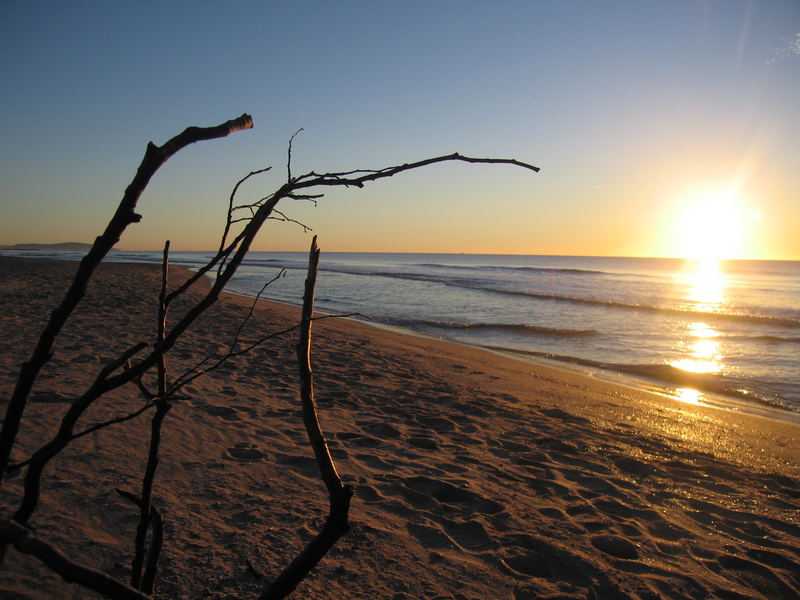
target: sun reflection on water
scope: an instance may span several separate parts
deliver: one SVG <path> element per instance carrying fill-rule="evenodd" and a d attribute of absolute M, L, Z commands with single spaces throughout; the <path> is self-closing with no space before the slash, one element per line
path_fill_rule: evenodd
<path fill-rule="evenodd" d="M 678 341 L 678 351 L 685 356 L 669 363 L 672 367 L 688 372 L 706 374 L 719 373 L 722 369 L 722 356 L 718 340 L 719 334 L 711 325 L 702 321 L 689 322 Z M 720 271 L 718 261 L 713 259 L 696 260 L 695 270 L 683 274 L 683 283 L 686 287 L 684 297 L 691 303 L 692 310 L 706 312 L 716 312 L 721 310 L 724 304 L 724 277 Z"/>
<path fill-rule="evenodd" d="M 701 401 L 702 395 L 700 391 L 690 388 L 680 388 L 676 390 L 676 398 L 681 401 L 687 403 L 696 405 L 700 405 L 703 403 Z"/>
<path fill-rule="evenodd" d="M 719 261 L 715 259 L 699 259 L 693 262 L 695 268 L 682 274 L 683 284 L 686 288 L 686 298 L 691 304 L 690 309 L 707 312 L 717 312 L 721 310 L 724 303 L 724 277 L 719 267 Z"/>

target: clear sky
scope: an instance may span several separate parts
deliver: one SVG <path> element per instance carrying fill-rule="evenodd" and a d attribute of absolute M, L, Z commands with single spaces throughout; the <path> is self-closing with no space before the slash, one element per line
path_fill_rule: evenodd
<path fill-rule="evenodd" d="M 355 190 L 337 190 L 315 206 L 287 203 L 282 210 L 314 228 L 324 251 L 408 251 L 650 256 L 707 255 L 800 260 L 800 3 L 796 0 L 641 1 L 589 1 L 233 2 L 110 2 L 3 0 L 0 4 L 0 203 L 0 243 L 90 241 L 103 229 L 150 140 L 159 144 L 189 125 L 214 125 L 247 112 L 254 117 L 255 129 L 186 148 L 161 168 L 139 203 L 143 221 L 129 228 L 118 247 L 157 250 L 168 237 L 177 249 L 209 249 L 217 244 L 230 188 L 242 174 L 270 164 L 276 170 L 245 186 L 242 199 L 256 199 L 277 188 L 285 174 L 287 140 L 297 128 L 305 128 L 294 144 L 293 172 L 378 168 L 451 152 L 515 158 L 541 166 L 540 174 L 504 166 L 440 165 Z M 307 249 L 309 235 L 293 224 L 270 222 L 256 243 L 259 250 Z"/>

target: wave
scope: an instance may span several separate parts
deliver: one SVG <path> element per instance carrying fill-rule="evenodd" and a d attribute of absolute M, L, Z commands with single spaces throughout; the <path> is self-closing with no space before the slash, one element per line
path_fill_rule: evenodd
<path fill-rule="evenodd" d="M 497 293 L 501 294 L 586 305 L 637 310 L 690 317 L 694 319 L 711 321 L 718 320 L 732 320 L 743 322 L 765 324 L 791 328 L 800 327 L 800 321 L 790 318 L 756 314 L 697 311 L 671 307 L 578 297 L 555 294 L 509 290 L 461 284 L 465 287 Z"/>
<path fill-rule="evenodd" d="M 800 337 L 790 336 L 762 335 L 756 335 L 752 336 L 744 335 L 729 335 L 724 337 L 725 340 L 736 340 L 759 341 L 773 343 L 800 344 Z"/>
<path fill-rule="evenodd" d="M 584 274 L 596 274 L 607 275 L 614 274 L 606 271 L 587 269 L 559 267 L 512 266 L 494 265 L 477 265 L 465 266 L 437 263 L 419 263 L 407 265 L 419 268 L 437 268 L 474 271 L 501 271 L 524 272 L 561 273 Z"/>
<path fill-rule="evenodd" d="M 591 329 L 577 329 L 559 328 L 522 324 L 480 323 L 447 322 L 424 320 L 404 320 L 395 322 L 399 325 L 413 328 L 418 326 L 454 330 L 481 331 L 499 331 L 515 333 L 523 333 L 559 337 L 582 337 L 598 335 L 599 331 Z"/>
<path fill-rule="evenodd" d="M 717 374 L 695 373 L 676 368 L 668 364 L 640 364 L 608 363 L 587 359 L 544 352 L 521 350 L 495 346 L 484 346 L 489 349 L 551 360 L 609 371 L 632 375 L 676 386 L 691 387 L 701 391 L 729 396 L 792 412 L 800 412 L 800 407 L 787 405 L 776 396 L 770 396 L 754 391 L 758 388 L 762 389 L 766 387 L 763 383 L 739 377 L 733 377 Z"/>
<path fill-rule="evenodd" d="M 718 321 L 722 320 L 771 325 L 786 328 L 800 328 L 800 320 L 791 318 L 759 314 L 701 311 L 674 307 L 571 296 L 558 294 L 504 289 L 463 280 L 438 277 L 433 275 L 364 270 L 338 267 L 326 267 L 326 271 L 361 276 L 384 277 L 388 278 L 432 283 L 489 293 L 582 305 L 641 311 L 679 316 L 695 320 L 710 321 Z"/>

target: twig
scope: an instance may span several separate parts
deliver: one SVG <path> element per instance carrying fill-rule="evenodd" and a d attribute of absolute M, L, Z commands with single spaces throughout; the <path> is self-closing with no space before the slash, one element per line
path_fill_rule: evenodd
<path fill-rule="evenodd" d="M 229 350 L 225 356 L 232 356 L 242 331 L 245 326 L 252 316 L 259 299 L 263 294 L 267 287 L 279 279 L 285 276 L 286 269 L 281 269 L 278 274 L 264 284 L 255 297 L 246 316 L 240 323 L 230 345 Z M 205 357 L 196 365 L 177 379 L 175 384 L 179 383 L 191 374 L 195 372 L 202 373 L 200 370 L 202 366 L 213 359 L 213 354 Z M 180 386 L 173 386 L 168 393 L 171 397 Z"/>
<path fill-rule="evenodd" d="M 273 209 L 273 214 L 277 214 L 279 217 L 271 216 L 270 215 L 269 219 L 276 220 L 293 223 L 298 225 L 303 228 L 305 234 L 309 232 L 314 230 L 313 229 L 301 222 L 286 216 L 286 215 L 277 209 Z"/>
<path fill-rule="evenodd" d="M 287 170 L 287 183 L 291 184 L 292 182 L 291 168 L 292 148 L 292 144 L 294 139 L 297 135 L 303 131 L 303 128 L 300 128 L 291 136 L 289 142 L 288 147 Z"/>
<path fill-rule="evenodd" d="M 240 186 L 246 181 L 253 176 L 267 172 L 272 169 L 270 167 L 266 167 L 258 170 L 252 171 L 239 180 L 235 185 L 229 197 L 229 201 L 225 227 L 222 235 L 218 253 L 222 253 L 224 249 L 228 234 L 230 230 L 231 220 L 231 215 L 233 211 L 233 205 L 235 196 Z"/>
<path fill-rule="evenodd" d="M 72 435 L 69 441 L 71 442 L 78 439 L 105 428 L 132 420 L 156 405 L 154 402 L 148 402 L 139 409 L 133 412 L 120 417 L 97 423 L 78 433 Z M 12 464 L 7 467 L 7 474 L 12 475 L 31 463 L 31 458 L 21 462 Z"/>
<path fill-rule="evenodd" d="M 231 359 L 245 355 L 266 342 L 270 340 L 297 330 L 301 328 L 301 324 L 297 324 L 283 330 L 271 333 L 260 338 L 240 350 L 229 352 L 217 359 L 216 363 L 205 369 L 199 369 L 205 362 L 209 361 L 214 357 L 208 356 L 192 369 L 186 372 L 174 382 L 168 393 L 169 397 L 176 398 L 175 393 L 196 379 L 215 370 Z M 344 318 L 361 317 L 369 321 L 369 317 L 357 312 L 351 313 L 318 316 L 313 318 L 312 322 L 336 318 Z"/>

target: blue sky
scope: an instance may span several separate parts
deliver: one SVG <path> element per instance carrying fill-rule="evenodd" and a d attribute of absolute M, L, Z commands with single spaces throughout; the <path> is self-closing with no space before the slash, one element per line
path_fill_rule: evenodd
<path fill-rule="evenodd" d="M 333 192 L 317 206 L 285 204 L 284 211 L 313 227 L 326 250 L 551 253 L 557 254 L 674 255 L 682 251 L 675 237 L 687 204 L 735 186 L 736 211 L 759 216 L 737 229 L 736 252 L 742 256 L 800 259 L 800 126 L 796 104 L 800 89 L 800 2 L 746 2 L 344 2 L 5 2 L 0 5 L 0 72 L 5 89 L 0 97 L 0 201 L 3 207 L 0 243 L 90 241 L 105 224 L 140 160 L 147 140 L 161 143 L 188 125 L 213 125 L 248 111 L 255 119 L 256 129 L 188 148 L 164 165 L 139 203 L 144 220 L 130 228 L 119 245 L 126 248 L 158 249 L 168 237 L 181 250 L 214 247 L 230 188 L 241 175 L 269 164 L 276 170 L 243 189 L 244 198 L 257 198 L 276 188 L 284 174 L 288 137 L 303 126 L 294 146 L 294 172 L 376 168 L 456 151 L 471 155 L 512 157 L 541 166 L 539 175 L 506 167 L 444 165 L 358 190 Z M 290 224 L 272 223 L 257 242 L 258 249 L 304 249 L 309 236 Z M 714 242 L 725 232 L 708 231 Z"/>

